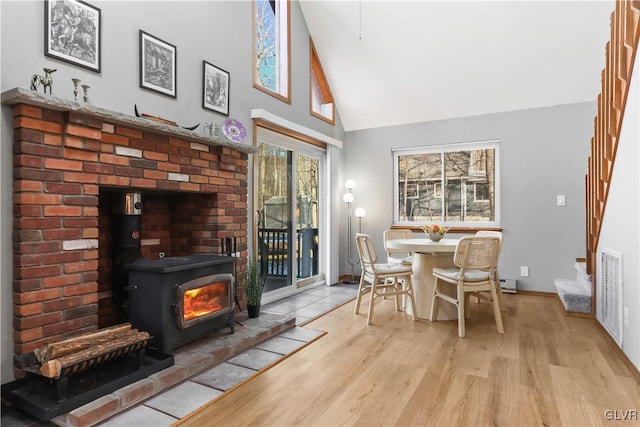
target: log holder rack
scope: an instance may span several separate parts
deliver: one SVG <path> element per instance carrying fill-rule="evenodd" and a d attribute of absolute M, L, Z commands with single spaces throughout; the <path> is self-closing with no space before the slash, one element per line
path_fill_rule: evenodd
<path fill-rule="evenodd" d="M 61 414 L 65 413 L 169 367 L 173 366 L 175 360 L 172 356 L 147 347 L 148 338 L 146 339 L 78 363 L 64 368 L 58 378 L 48 378 L 40 374 L 40 366 L 33 353 L 14 356 L 15 365 L 24 372 L 25 377 L 2 385 L 2 398 L 12 403 L 18 408 L 43 421 L 48 421 Z"/>

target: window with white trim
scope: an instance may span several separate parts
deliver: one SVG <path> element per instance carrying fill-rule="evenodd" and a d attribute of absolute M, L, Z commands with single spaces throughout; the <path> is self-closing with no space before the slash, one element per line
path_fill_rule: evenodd
<path fill-rule="evenodd" d="M 411 226 L 436 223 L 448 226 L 475 227 L 499 227 L 499 141 L 481 141 L 475 142 L 393 150 L 394 172 L 394 224 Z"/>

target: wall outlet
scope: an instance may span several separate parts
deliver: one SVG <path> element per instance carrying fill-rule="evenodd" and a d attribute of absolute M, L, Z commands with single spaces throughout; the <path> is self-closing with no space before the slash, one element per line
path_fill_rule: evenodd
<path fill-rule="evenodd" d="M 565 206 L 566 204 L 566 199 L 565 195 L 557 195 L 557 206 Z"/>
<path fill-rule="evenodd" d="M 528 266 L 521 266 L 520 269 L 520 275 L 523 277 L 527 277 L 529 274 L 529 270 Z"/>
<path fill-rule="evenodd" d="M 629 329 L 629 309 L 626 307 L 624 307 L 624 324 L 625 328 Z"/>

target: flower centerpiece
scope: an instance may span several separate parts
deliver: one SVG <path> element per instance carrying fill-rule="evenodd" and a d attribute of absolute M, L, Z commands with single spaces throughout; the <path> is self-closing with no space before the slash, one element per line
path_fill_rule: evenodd
<path fill-rule="evenodd" d="M 422 228 L 426 235 L 427 234 L 428 238 L 434 242 L 437 242 L 441 240 L 449 229 L 442 226 L 435 224 L 432 225 L 424 225 Z"/>

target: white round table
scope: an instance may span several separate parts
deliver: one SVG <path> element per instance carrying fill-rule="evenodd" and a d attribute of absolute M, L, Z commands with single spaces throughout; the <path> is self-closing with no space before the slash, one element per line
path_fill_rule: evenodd
<path fill-rule="evenodd" d="M 426 238 L 413 238 L 411 239 L 398 239 L 388 240 L 386 245 L 390 248 L 403 250 L 414 253 L 412 268 L 413 268 L 412 282 L 416 304 L 416 317 L 422 319 L 429 319 L 435 279 L 432 273 L 434 266 L 443 268 L 454 267 L 453 257 L 458 243 L 457 239 L 443 239 L 438 242 L 434 242 Z M 436 320 L 448 320 L 457 319 L 457 310 L 454 305 L 440 302 L 438 309 L 438 315 Z M 453 286 L 442 286 L 441 290 L 455 298 L 456 291 Z M 407 303 L 407 313 L 412 314 L 411 305 Z"/>

